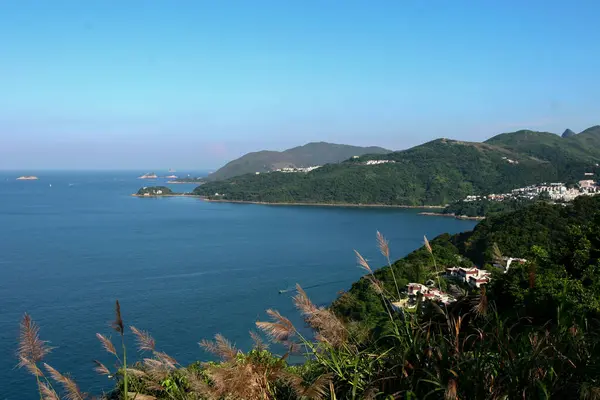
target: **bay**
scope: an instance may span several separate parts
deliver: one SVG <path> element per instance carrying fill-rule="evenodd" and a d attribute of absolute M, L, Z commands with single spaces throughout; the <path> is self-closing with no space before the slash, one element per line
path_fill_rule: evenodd
<path fill-rule="evenodd" d="M 357 249 L 376 267 L 384 264 L 375 246 L 375 234 L 378 229 L 389 239 L 393 258 L 397 259 L 422 245 L 423 234 L 431 238 L 443 232 L 455 233 L 472 229 L 475 223 L 448 218 L 419 216 L 417 210 L 372 208 L 285 206 L 213 203 L 194 198 L 136 198 L 131 196 L 139 187 L 161 183 L 136 179 L 143 171 L 74 172 L 70 171 L 2 171 L 0 179 L 0 400 L 36 399 L 35 379 L 15 367 L 19 322 L 26 311 L 41 327 L 41 337 L 55 347 L 47 361 L 58 370 L 72 374 L 83 390 L 97 394 L 111 388 L 111 382 L 94 374 L 92 360 L 97 359 L 110 366 L 112 361 L 94 337 L 97 331 L 117 338 L 110 328 L 115 300 L 120 300 L 125 323 L 151 332 L 160 348 L 184 364 L 209 358 L 198 346 L 198 341 L 221 333 L 245 350 L 250 346 L 249 332 L 257 320 L 264 319 L 266 308 L 275 308 L 300 323 L 291 301 L 292 292 L 278 293 L 300 283 L 315 303 L 326 305 L 362 275 L 355 262 L 353 249 Z M 38 181 L 15 181 L 19 175 L 38 175 Z M 195 185 L 168 185 L 177 191 L 191 191 Z"/>

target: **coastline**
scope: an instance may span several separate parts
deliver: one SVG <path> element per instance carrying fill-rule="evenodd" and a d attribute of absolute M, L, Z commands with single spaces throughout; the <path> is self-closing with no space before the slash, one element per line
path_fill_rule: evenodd
<path fill-rule="evenodd" d="M 165 183 L 170 184 L 194 184 L 199 185 L 204 182 L 185 181 L 171 180 L 170 180 Z"/>
<path fill-rule="evenodd" d="M 418 214 L 421 215 L 428 216 L 447 217 L 451 217 L 456 219 L 465 220 L 473 220 L 480 221 L 485 219 L 485 217 L 476 216 L 474 217 L 463 215 L 458 215 L 451 213 L 447 214 L 443 213 L 429 212 L 422 212 Z"/>
<path fill-rule="evenodd" d="M 155 195 L 146 196 L 135 193 L 130 196 L 144 198 L 171 197 L 191 197 L 200 199 L 207 202 L 222 203 L 245 204 L 249 204 L 273 206 L 303 206 L 326 207 L 342 207 L 365 208 L 388 208 L 405 209 L 428 210 L 443 210 L 445 206 L 438 206 L 424 205 L 420 206 L 400 205 L 378 204 L 335 203 L 319 203 L 297 202 L 268 202 L 218 199 L 211 199 L 205 196 L 188 193 L 179 193 Z M 457 216 L 453 214 L 446 214 L 435 212 L 420 212 L 419 215 L 433 216 L 452 217 L 457 219 L 474 220 L 481 220 L 486 217 L 479 217 Z"/>
<path fill-rule="evenodd" d="M 275 206 L 297 206 L 342 207 L 372 208 L 392 208 L 415 209 L 430 209 L 437 210 L 445 208 L 445 206 L 420 206 L 398 205 L 374 204 L 339 203 L 318 203 L 296 202 L 263 202 L 253 201 L 231 200 L 221 200 L 211 199 L 201 196 L 197 196 L 204 200 L 210 202 L 234 203 L 245 204 L 270 205 Z"/>
<path fill-rule="evenodd" d="M 196 197 L 201 198 L 201 196 L 195 195 L 194 194 L 182 193 L 163 194 L 157 195 L 147 195 L 149 196 L 144 195 L 140 195 L 136 193 L 130 195 L 133 197 L 146 198 L 168 197 Z"/>

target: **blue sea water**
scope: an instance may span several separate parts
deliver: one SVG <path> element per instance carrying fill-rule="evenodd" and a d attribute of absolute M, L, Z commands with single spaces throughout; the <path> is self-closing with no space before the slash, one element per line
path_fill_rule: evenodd
<path fill-rule="evenodd" d="M 390 241 L 393 258 L 399 258 L 420 246 L 424 234 L 431 238 L 443 232 L 453 233 L 472 229 L 474 222 L 421 216 L 415 210 L 282 206 L 212 203 L 193 198 L 136 198 L 129 195 L 140 187 L 164 182 L 139 181 L 135 172 L 31 172 L 40 177 L 39 181 L 15 181 L 24 172 L 0 172 L 0 400 L 36 399 L 35 379 L 23 371 L 15 368 L 19 321 L 26 311 L 41 326 L 41 337 L 55 348 L 46 361 L 62 372 L 70 373 L 84 391 L 98 394 L 111 388 L 111 381 L 92 372 L 94 358 L 113 366 L 111 357 L 103 351 L 95 336 L 97 332 L 117 337 L 110 327 L 116 298 L 120 301 L 125 324 L 151 331 L 159 349 L 167 352 L 183 364 L 208 358 L 197 342 L 220 332 L 244 350 L 250 346 L 249 332 L 257 320 L 264 319 L 266 308 L 275 308 L 299 322 L 291 301 L 292 292 L 279 294 L 279 290 L 301 283 L 316 304 L 327 304 L 363 274 L 355 262 L 353 249 L 357 249 L 376 267 L 384 263 L 375 246 L 375 233 L 379 229 Z M 190 191 L 195 185 L 171 185 L 175 191 Z M 139 358 L 132 350 L 130 357 Z"/>

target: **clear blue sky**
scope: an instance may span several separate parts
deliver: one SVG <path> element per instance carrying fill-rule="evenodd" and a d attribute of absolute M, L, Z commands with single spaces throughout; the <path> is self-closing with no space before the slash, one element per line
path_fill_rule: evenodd
<path fill-rule="evenodd" d="M 246 152 L 265 148 L 280 149 L 319 140 L 402 149 L 440 136 L 468 140 L 481 140 L 498 133 L 525 128 L 561 132 L 568 127 L 576 131 L 600 123 L 600 1 L 408 1 L 294 0 L 290 1 L 136 0 L 38 1 L 0 1 L 0 168 L 213 168 Z"/>

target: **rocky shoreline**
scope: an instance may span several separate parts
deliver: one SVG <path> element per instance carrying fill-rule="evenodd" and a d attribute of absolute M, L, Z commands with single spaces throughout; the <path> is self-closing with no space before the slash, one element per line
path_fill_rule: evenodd
<path fill-rule="evenodd" d="M 478 216 L 474 216 L 458 215 L 451 213 L 446 213 L 426 212 L 422 212 L 418 215 L 430 216 L 447 217 L 451 217 L 456 219 L 467 220 L 473 220 L 480 221 L 485 219 L 485 217 Z"/>
<path fill-rule="evenodd" d="M 391 208 L 414 209 L 430 209 L 439 210 L 445 208 L 445 206 L 420 206 L 398 205 L 374 204 L 339 203 L 318 203 L 296 202 L 291 203 L 283 202 L 269 202 L 247 201 L 235 200 L 213 199 L 200 196 L 204 201 L 215 202 L 232 203 L 265 205 L 282 206 L 309 206 L 332 207 L 341 207 L 374 208 Z"/>
<path fill-rule="evenodd" d="M 222 203 L 249 204 L 276 206 L 304 206 L 327 207 L 342 207 L 365 208 L 389 208 L 406 209 L 429 210 L 443 210 L 446 206 L 429 206 L 425 205 L 421 206 L 399 205 L 379 204 L 334 203 L 318 203 L 296 202 L 268 202 L 250 201 L 236 200 L 216 199 L 198 195 L 191 193 L 177 193 L 154 195 L 142 195 L 135 193 L 130 196 L 137 197 L 149 197 L 153 198 L 158 197 L 192 197 L 201 199 L 208 202 Z M 481 220 L 486 217 L 479 217 L 459 216 L 452 214 L 446 214 L 438 212 L 420 212 L 418 215 L 452 217 L 457 219 L 472 220 Z"/>
<path fill-rule="evenodd" d="M 193 195 L 195 194 L 185 193 L 181 193 L 161 194 L 147 194 L 149 195 L 133 193 L 135 194 L 131 194 L 131 196 L 135 197 L 146 198 L 167 197 L 194 197 L 201 198 L 201 196 Z"/>

